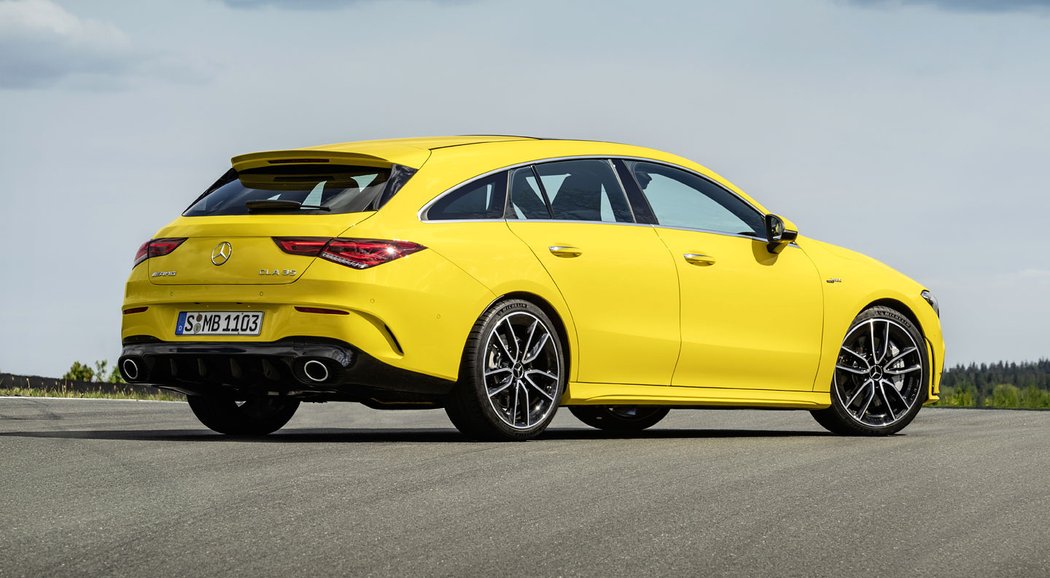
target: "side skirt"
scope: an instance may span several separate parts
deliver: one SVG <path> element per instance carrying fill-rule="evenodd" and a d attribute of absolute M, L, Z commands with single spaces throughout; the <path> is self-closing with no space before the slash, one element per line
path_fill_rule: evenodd
<path fill-rule="evenodd" d="M 831 403 L 830 392 L 792 391 L 666 386 L 603 384 L 570 382 L 561 401 L 561 405 L 654 405 L 738 408 L 794 409 L 814 410 L 829 407 Z"/>

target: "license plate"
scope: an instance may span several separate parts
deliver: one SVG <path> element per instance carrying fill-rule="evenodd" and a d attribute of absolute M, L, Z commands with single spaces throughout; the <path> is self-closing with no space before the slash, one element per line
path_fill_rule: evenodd
<path fill-rule="evenodd" d="M 180 312 L 175 332 L 176 335 L 249 335 L 256 336 L 260 334 L 263 312 L 228 311 L 224 312 L 201 312 L 189 311 L 187 312 Z"/>

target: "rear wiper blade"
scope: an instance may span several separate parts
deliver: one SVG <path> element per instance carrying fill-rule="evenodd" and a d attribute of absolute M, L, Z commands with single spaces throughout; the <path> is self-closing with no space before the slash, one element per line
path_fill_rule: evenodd
<path fill-rule="evenodd" d="M 297 201 L 290 200 L 270 199 L 262 200 L 250 200 L 245 202 L 245 206 L 250 212 L 273 211 L 300 210 L 314 210 L 331 211 L 332 208 L 318 205 L 305 205 Z"/>

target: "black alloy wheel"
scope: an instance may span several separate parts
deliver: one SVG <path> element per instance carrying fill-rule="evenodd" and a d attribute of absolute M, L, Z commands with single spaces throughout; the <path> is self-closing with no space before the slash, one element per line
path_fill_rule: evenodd
<path fill-rule="evenodd" d="M 495 441 L 522 441 L 536 437 L 547 427 L 556 412 L 567 378 L 564 350 L 558 332 L 549 317 L 536 305 L 520 299 L 509 299 L 492 306 L 476 323 L 468 338 L 463 357 L 459 381 L 446 403 L 446 412 L 456 428 L 472 439 Z"/>
<path fill-rule="evenodd" d="M 883 306 L 876 306 L 863 311 L 854 321 L 843 340 L 837 359 L 831 390 L 832 407 L 811 412 L 818 422 L 831 432 L 844 435 L 888 435 L 898 432 L 912 421 L 926 399 L 929 375 L 927 354 L 922 336 L 912 321 L 897 311 Z"/>

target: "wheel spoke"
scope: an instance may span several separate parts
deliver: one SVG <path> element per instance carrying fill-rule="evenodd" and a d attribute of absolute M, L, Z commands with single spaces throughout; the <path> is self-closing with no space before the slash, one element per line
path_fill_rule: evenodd
<path fill-rule="evenodd" d="M 510 415 L 511 425 L 515 425 L 517 422 L 517 413 L 519 397 L 520 389 L 521 391 L 520 385 L 517 381 L 513 380 L 511 381 L 515 384 L 514 395 L 514 399 L 511 413 Z"/>
<path fill-rule="evenodd" d="M 889 337 L 890 331 L 890 323 L 884 320 L 885 329 L 883 341 L 882 346 L 883 350 L 876 363 L 881 363 L 885 358 L 889 351 L 889 345 L 890 341 Z"/>
<path fill-rule="evenodd" d="M 896 416 L 888 400 L 888 398 L 885 392 L 885 388 L 882 382 L 878 383 L 878 388 L 881 395 L 882 399 L 885 404 L 887 410 L 890 414 L 891 420 L 896 420 Z"/>
<path fill-rule="evenodd" d="M 484 372 L 484 377 L 487 377 L 498 374 L 512 372 L 512 369 L 508 367 L 502 367 L 500 368 L 493 369 Z"/>
<path fill-rule="evenodd" d="M 511 339 L 514 343 L 515 347 L 515 351 L 511 358 L 515 361 L 519 360 L 521 351 L 520 350 L 521 346 L 513 327 L 510 322 L 510 317 L 508 316 L 503 319 L 504 324 L 507 326 L 509 334 Z"/>
<path fill-rule="evenodd" d="M 845 405 L 846 408 L 849 408 L 862 392 L 866 390 L 866 387 L 869 383 L 873 385 L 873 382 L 870 378 L 861 385 L 850 399 Z"/>
<path fill-rule="evenodd" d="M 537 358 L 544 347 L 550 340 L 550 334 L 545 332 L 544 333 L 538 343 L 530 353 L 527 349 L 526 352 L 526 358 L 521 362 L 526 364 L 531 363 Z"/>
<path fill-rule="evenodd" d="M 539 370 L 527 370 L 525 373 L 526 376 L 539 374 L 556 381 L 558 380 L 558 376 L 551 373 Z"/>
<path fill-rule="evenodd" d="M 859 375 L 866 375 L 870 372 L 868 369 L 860 369 L 842 365 L 836 365 L 836 369 L 842 370 L 851 373 Z"/>
<path fill-rule="evenodd" d="M 920 370 L 922 369 L 922 365 L 916 365 L 907 368 L 896 370 L 887 369 L 883 372 L 888 375 L 900 375 Z"/>
<path fill-rule="evenodd" d="M 856 352 L 849 348 L 844 345 L 841 348 L 841 350 L 853 356 L 857 359 L 864 363 L 867 368 L 870 369 L 870 364 L 868 360 L 861 354 Z"/>
<path fill-rule="evenodd" d="M 525 426 L 528 427 L 531 425 L 531 408 L 528 390 L 526 387 L 522 386 L 520 391 L 523 393 L 525 400 L 524 412 L 525 416 Z"/>
<path fill-rule="evenodd" d="M 549 400 L 554 401 L 555 399 L 553 395 L 552 395 L 532 381 L 531 378 L 526 375 L 523 380 L 529 385 L 532 386 L 535 390 L 539 392 Z"/>
<path fill-rule="evenodd" d="M 884 391 L 887 384 L 889 386 L 889 390 L 894 392 L 896 396 L 901 402 L 906 410 L 910 407 L 909 403 L 897 389 L 895 385 L 890 382 L 886 380 L 882 380 Z"/>
<path fill-rule="evenodd" d="M 908 347 L 903 350 L 890 360 L 883 364 L 887 367 L 889 367 L 900 361 L 907 355 L 913 352 L 917 352 L 918 351 L 917 347 Z"/>
<path fill-rule="evenodd" d="M 513 376 L 505 382 L 501 384 L 494 389 L 488 390 L 488 395 L 490 398 L 495 396 L 501 393 L 510 387 L 514 382 Z"/>
<path fill-rule="evenodd" d="M 511 361 L 515 360 L 514 355 L 510 351 L 502 336 L 494 329 L 492 334 L 496 339 L 496 341 L 506 354 Z"/>
<path fill-rule="evenodd" d="M 539 324 L 539 320 L 534 320 L 530 326 L 527 338 L 522 348 L 525 356 L 527 357 L 530 349 L 537 325 Z"/>
<path fill-rule="evenodd" d="M 874 320 L 868 322 L 870 337 L 870 341 L 869 345 L 871 350 L 872 358 L 872 362 L 877 362 L 878 357 L 878 353 L 875 348 L 875 335 Z"/>
<path fill-rule="evenodd" d="M 871 393 L 861 410 L 856 414 L 857 419 L 862 420 L 868 409 L 871 403 L 875 397 L 875 392 L 874 383 L 872 383 Z"/>

